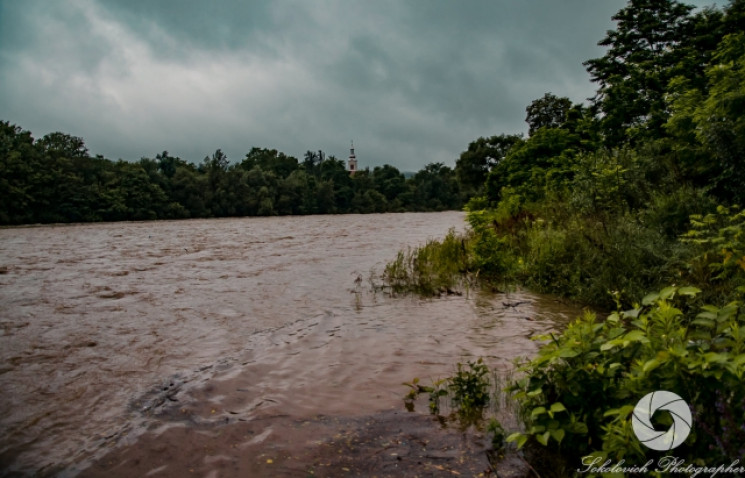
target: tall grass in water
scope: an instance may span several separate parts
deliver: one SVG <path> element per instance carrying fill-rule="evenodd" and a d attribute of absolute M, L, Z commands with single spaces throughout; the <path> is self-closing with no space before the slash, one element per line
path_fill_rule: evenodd
<path fill-rule="evenodd" d="M 393 293 L 415 293 L 427 296 L 438 296 L 442 294 L 461 294 L 464 288 L 467 294 L 471 279 L 470 266 L 471 262 L 470 245 L 470 235 L 457 235 L 454 229 L 450 229 L 447 235 L 441 240 L 428 240 L 423 246 L 412 248 L 398 252 L 396 259 L 387 264 L 383 273 L 383 280 Z"/>

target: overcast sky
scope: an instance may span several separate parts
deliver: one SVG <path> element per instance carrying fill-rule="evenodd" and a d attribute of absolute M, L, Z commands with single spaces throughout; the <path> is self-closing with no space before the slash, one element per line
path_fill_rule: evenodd
<path fill-rule="evenodd" d="M 404 171 L 415 171 L 436 160 L 451 166 L 470 141 L 480 136 L 525 132 L 525 106 L 548 91 L 581 103 L 595 91 L 581 62 L 604 54 L 596 44 L 613 25 L 610 16 L 625 5 L 625 0 L 502 0 L 478 1 L 414 0 L 281 0 L 267 1 L 211 0 L 0 0 L 0 118 L 41 136 L 54 130 L 83 137 L 91 152 L 112 159 L 135 160 L 165 151 L 197 163 L 220 147 L 232 162 L 240 161 L 252 146 L 274 148 L 301 159 L 306 150 L 320 150 L 346 160 L 353 139 L 360 167 L 391 164 Z M 690 2 L 700 6 L 713 2 Z"/>

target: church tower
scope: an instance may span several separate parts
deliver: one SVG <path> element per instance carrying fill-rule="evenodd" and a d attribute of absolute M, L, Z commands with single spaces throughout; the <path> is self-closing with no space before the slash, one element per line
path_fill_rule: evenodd
<path fill-rule="evenodd" d="M 350 153 L 348 161 L 348 169 L 351 177 L 352 176 L 353 176 L 357 170 L 357 162 L 354 150 L 353 140 L 351 143 Z"/>

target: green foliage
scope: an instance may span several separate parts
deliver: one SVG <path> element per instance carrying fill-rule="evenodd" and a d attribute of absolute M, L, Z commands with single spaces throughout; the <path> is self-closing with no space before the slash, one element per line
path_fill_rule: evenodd
<path fill-rule="evenodd" d="M 420 394 L 427 394 L 430 413 L 439 415 L 441 411 L 440 398 L 445 397 L 450 397 L 450 405 L 461 425 L 466 426 L 481 423 L 484 411 L 492 402 L 494 384 L 490 379 L 490 370 L 480 357 L 477 361 L 467 361 L 466 364 L 458 363 L 456 372 L 451 376 L 433 381 L 431 386 L 421 385 L 418 378 L 414 378 L 412 382 L 402 384 L 410 388 L 404 399 L 408 408 L 413 411 L 413 403 Z M 498 422 L 493 421 L 490 425 L 495 436 L 501 427 Z"/>
<path fill-rule="evenodd" d="M 573 323 L 559 336 L 553 334 L 536 338 L 547 341 L 535 358 L 521 367 L 524 376 L 509 387 L 520 406 L 527 430 L 508 437 L 522 447 L 529 439 L 560 451 L 570 463 L 579 463 L 580 457 L 592 454 L 617 461 L 624 458 L 644 462 L 650 453 L 635 437 L 631 429 L 631 413 L 637 401 L 652 390 L 669 390 L 683 397 L 694 411 L 694 431 L 686 441 L 686 447 L 675 450 L 677 455 L 689 462 L 702 459 L 708 463 L 722 459 L 733 460 L 740 457 L 742 441 L 736 443 L 733 437 L 745 437 L 741 404 L 745 397 L 745 387 L 742 381 L 745 370 L 745 315 L 738 301 L 722 307 L 702 306 L 696 314 L 694 305 L 680 298 L 693 298 L 701 292 L 695 287 L 668 287 L 648 296 L 631 310 L 613 312 L 605 321 L 598 322 L 593 314 L 588 313 Z M 714 403 L 727 413 L 719 415 L 711 410 Z"/>
<path fill-rule="evenodd" d="M 460 157 L 456 160 L 455 172 L 460 186 L 467 196 L 472 196 L 481 192 L 489 172 L 504 159 L 511 148 L 522 140 L 519 135 L 506 135 L 502 134 L 486 138 L 481 137 L 469 144 L 467 150 L 461 153 Z"/>
<path fill-rule="evenodd" d="M 575 147 L 579 147 L 579 137 L 565 129 L 541 128 L 529 138 L 512 146 L 505 158 L 490 170 L 486 183 L 486 194 L 490 201 L 497 202 L 502 199 L 502 188 L 511 188 L 530 201 L 544 198 L 548 191 L 558 188 L 573 175 L 572 165 L 575 154 Z"/>
<path fill-rule="evenodd" d="M 745 212 L 734 206 L 730 208 L 719 206 L 716 212 L 704 216 L 700 215 L 691 216 L 692 229 L 683 235 L 682 241 L 693 246 L 695 256 L 689 260 L 689 269 L 692 279 L 699 283 L 709 284 L 710 289 L 718 290 L 718 295 L 724 295 L 724 290 L 731 290 L 736 289 L 740 292 L 745 292 Z"/>
<path fill-rule="evenodd" d="M 480 416 L 483 410 L 490 403 L 490 391 L 491 385 L 489 379 L 489 370 L 480 357 L 476 362 L 466 361 L 467 368 L 460 363 L 457 364 L 457 372 L 449 379 L 448 387 L 452 394 L 452 399 L 454 404 L 459 412 L 466 417 Z"/>
<path fill-rule="evenodd" d="M 162 152 L 153 159 L 143 157 L 139 162 L 111 161 L 99 156 L 91 158 L 82 138 L 56 132 L 35 141 L 29 133 L 7 122 L 0 122 L 0 224 L 20 224 L 34 222 L 109 221 L 290 214 L 365 213 L 458 209 L 461 204 L 460 189 L 453 170 L 439 163 L 428 165 L 408 181 L 395 167 L 388 165 L 350 175 L 343 162 L 321 152 L 307 152 L 303 162 L 275 150 L 253 148 L 239 164 L 232 164 L 220 148 L 197 165 Z"/>
<path fill-rule="evenodd" d="M 408 410 L 414 411 L 413 402 L 420 394 L 425 393 L 428 395 L 429 409 L 432 414 L 440 414 L 440 398 L 448 395 L 447 384 L 447 379 L 441 379 L 434 381 L 431 386 L 425 386 L 420 384 L 419 378 L 415 378 L 409 383 L 402 384 L 410 388 L 409 392 L 405 395 L 404 400 Z"/>
<path fill-rule="evenodd" d="M 631 0 L 628 5 L 617 12 L 612 18 L 617 24 L 616 29 L 608 31 L 607 36 L 598 44 L 609 48 L 604 57 L 588 60 L 585 64 L 594 81 L 599 85 L 594 102 L 602 114 L 601 123 L 606 145 L 613 147 L 628 143 L 635 143 L 649 136 L 659 136 L 667 119 L 667 110 L 664 97 L 668 81 L 679 73 L 676 68 L 685 52 L 680 47 L 689 30 L 689 14 L 693 7 L 669 0 Z"/>
<path fill-rule="evenodd" d="M 534 100 L 526 109 L 526 121 L 529 126 L 529 135 L 533 135 L 539 128 L 560 128 L 567 121 L 569 112 L 572 107 L 572 103 L 570 99 L 565 97 L 560 98 L 550 93 L 546 93 L 542 98 Z"/>
<path fill-rule="evenodd" d="M 489 421 L 486 429 L 489 434 L 491 434 L 492 440 L 492 449 L 497 451 L 503 448 L 505 443 L 506 437 L 505 431 L 501 423 L 495 418 L 491 418 Z"/>
<path fill-rule="evenodd" d="M 692 14 L 692 7 L 673 1 L 632 0 L 612 18 L 618 23 L 599 44 L 609 48 L 606 55 L 585 63 L 599 89 L 589 109 L 548 95 L 527 107 L 530 138 L 516 141 L 494 161 L 485 160 L 486 140 L 481 138 L 470 145 L 455 169 L 463 183 L 475 194 L 466 205 L 470 230 L 464 235 L 465 267 L 470 277 L 493 283 L 516 282 L 538 290 L 617 310 L 601 322 L 590 312 L 559 334 L 548 335 L 536 358 L 522 366 L 523 376 L 509 387 L 521 406 L 525 429 L 507 438 L 521 447 L 529 443 L 568 461 L 556 470 L 575 470 L 583 455 L 644 463 L 653 454 L 636 439 L 630 424 L 631 411 L 638 400 L 652 390 L 669 390 L 682 396 L 693 409 L 694 431 L 675 455 L 697 464 L 735 461 L 745 453 L 745 311 L 739 301 L 745 291 L 745 214 L 738 206 L 745 198 L 745 121 L 745 36 L 742 32 L 745 2 L 734 0 L 724 9 L 707 8 Z M 440 257 L 431 254 L 429 269 L 443 268 Z M 671 417 L 654 417 L 658 427 L 668 426 Z M 483 190 L 473 181 L 486 174 Z"/>
<path fill-rule="evenodd" d="M 470 254 L 467 238 L 457 235 L 452 228 L 441 241 L 429 240 L 423 246 L 400 251 L 395 259 L 386 265 L 382 278 L 393 293 L 412 292 L 427 296 L 458 293 L 462 286 L 468 287 L 470 264 Z"/>
<path fill-rule="evenodd" d="M 694 178 L 709 183 L 713 193 L 722 200 L 737 202 L 745 201 L 745 193 L 742 186 L 745 182 L 745 173 L 742 166 L 745 155 L 745 123 L 742 113 L 745 107 L 745 34 L 740 32 L 727 35 L 717 47 L 705 72 L 706 86 L 701 88 L 695 88 L 683 77 L 677 77 L 671 83 L 670 101 L 674 113 L 667 123 L 666 128 L 681 144 L 676 148 L 685 155 L 687 173 Z"/>
<path fill-rule="evenodd" d="M 511 234 L 517 228 L 521 227 L 521 219 L 527 221 L 528 217 L 520 218 L 522 200 L 520 196 L 512 194 L 511 190 L 505 189 L 506 198 L 501 202 L 496 210 L 491 209 L 473 210 L 468 213 L 467 220 L 473 232 L 470 242 L 470 248 L 473 252 L 471 262 L 473 268 L 485 280 L 497 280 L 510 277 L 516 266 L 517 258 L 512 247 L 514 238 Z"/>

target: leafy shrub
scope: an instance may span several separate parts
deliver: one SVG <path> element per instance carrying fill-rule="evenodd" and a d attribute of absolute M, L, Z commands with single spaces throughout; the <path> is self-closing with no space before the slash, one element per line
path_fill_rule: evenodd
<path fill-rule="evenodd" d="M 696 283 L 709 284 L 711 289 L 721 295 L 727 289 L 741 292 L 745 291 L 745 210 L 740 210 L 736 207 L 727 208 L 723 206 L 718 206 L 716 213 L 691 216 L 692 229 L 683 235 L 683 241 L 691 245 L 694 249 L 694 257 L 689 260 L 689 270 L 691 277 Z"/>
<path fill-rule="evenodd" d="M 467 360 L 466 364 L 458 363 L 456 372 L 452 376 L 434 381 L 431 386 L 420 385 L 418 378 L 414 378 L 411 383 L 403 383 L 411 389 L 404 398 L 408 408 L 413 409 L 413 402 L 420 394 L 427 393 L 429 402 L 429 409 L 432 414 L 440 414 L 440 397 L 450 397 L 450 405 L 457 413 L 458 418 L 462 424 L 467 425 L 479 422 L 483 417 L 483 411 L 492 403 L 492 393 L 497 381 L 492 383 L 488 366 L 480 358 L 474 362 Z"/>
<path fill-rule="evenodd" d="M 745 409 L 741 408 L 745 397 L 745 313 L 737 301 L 720 308 L 710 305 L 702 306 L 697 315 L 692 304 L 680 301 L 682 297 L 694 298 L 701 291 L 692 287 L 669 287 L 648 296 L 631 310 L 613 312 L 604 322 L 597 322 L 593 314 L 587 313 L 569 326 L 563 334 L 538 337 L 548 342 L 539 350 L 537 357 L 521 366 L 523 377 L 511 384 L 508 388 L 520 405 L 521 415 L 526 425 L 526 431 L 512 434 L 507 440 L 522 446 L 531 440 L 559 452 L 576 469 L 582 457 L 590 454 L 605 459 L 645 462 L 652 455 L 634 436 L 631 425 L 631 414 L 637 401 L 649 392 L 663 390 L 677 393 L 693 408 L 694 428 L 684 447 L 677 449 L 675 454 L 688 462 L 707 463 L 725 459 L 733 461 L 741 457 L 741 446 L 745 437 Z"/>
<path fill-rule="evenodd" d="M 490 403 L 490 391 L 489 370 L 480 357 L 476 362 L 467 361 L 467 368 L 460 363 L 457 364 L 457 370 L 454 376 L 448 378 L 448 387 L 452 393 L 453 401 L 460 413 L 467 417 L 476 415 L 480 416 L 482 411 Z"/>
<path fill-rule="evenodd" d="M 472 266 L 483 279 L 492 280 L 509 277 L 516 264 L 516 260 L 511 242 L 511 238 L 503 233 L 505 227 L 505 217 L 513 217 L 509 215 L 505 215 L 502 210 L 478 210 L 469 212 L 467 218 L 473 234 L 471 239 L 472 259 Z"/>

